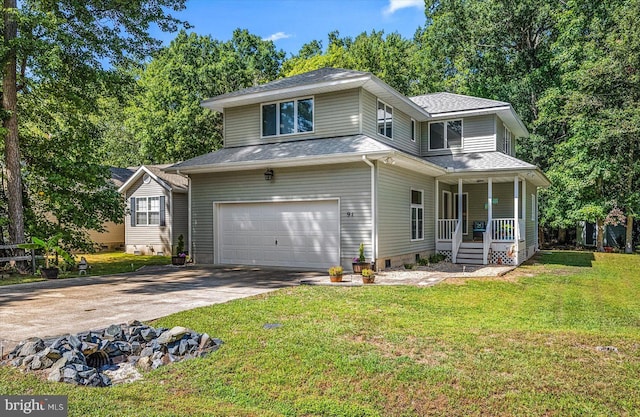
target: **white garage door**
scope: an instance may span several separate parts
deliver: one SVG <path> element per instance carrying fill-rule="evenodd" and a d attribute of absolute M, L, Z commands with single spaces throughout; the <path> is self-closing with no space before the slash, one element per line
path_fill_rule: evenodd
<path fill-rule="evenodd" d="M 218 214 L 219 245 L 218 254 L 219 263 L 312 268 L 327 268 L 332 265 L 339 265 L 339 247 L 340 249 L 338 202 L 334 200 L 318 201 L 263 203 L 230 203 L 220 204 Z"/>

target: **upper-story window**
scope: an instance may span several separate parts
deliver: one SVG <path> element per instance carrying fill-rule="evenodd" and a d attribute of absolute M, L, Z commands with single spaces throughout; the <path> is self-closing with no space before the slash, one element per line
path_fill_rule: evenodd
<path fill-rule="evenodd" d="M 389 138 L 392 138 L 393 112 L 393 108 L 382 101 L 378 100 L 377 105 L 377 119 L 378 133 Z"/>
<path fill-rule="evenodd" d="M 417 137 L 417 129 L 416 120 L 412 119 L 411 119 L 411 139 L 414 143 L 416 141 Z"/>
<path fill-rule="evenodd" d="M 297 99 L 265 104 L 262 105 L 262 136 L 275 136 L 311 132 L 313 131 L 313 107 L 313 98 Z"/>
<path fill-rule="evenodd" d="M 453 121 L 435 122 L 429 123 L 429 149 L 432 150 L 462 147 L 462 131 L 463 129 L 462 120 L 451 120 Z"/>
<path fill-rule="evenodd" d="M 504 138 L 503 149 L 505 154 L 512 155 L 511 150 L 512 152 L 512 134 L 510 130 L 505 126 L 504 127 Z"/>

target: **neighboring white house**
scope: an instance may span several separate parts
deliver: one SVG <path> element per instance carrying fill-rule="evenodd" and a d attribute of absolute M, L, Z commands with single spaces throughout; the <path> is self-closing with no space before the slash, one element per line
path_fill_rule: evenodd
<path fill-rule="evenodd" d="M 514 154 L 516 138 L 528 136 L 528 131 L 509 103 L 446 93 L 439 93 L 407 98 L 368 72 L 326 68 L 211 98 L 202 105 L 224 114 L 224 149 L 176 164 L 164 171 L 184 175 L 190 180 L 190 251 L 196 262 L 211 264 L 242 264 L 313 268 L 324 268 L 337 263 L 349 268 L 361 242 L 365 243 L 365 255 L 380 269 L 401 265 L 436 252 L 444 253 L 452 262 L 519 264 L 537 251 L 537 190 L 550 184 L 544 174 L 535 166 L 517 159 Z M 134 183 L 141 187 L 139 175 Z"/>
<path fill-rule="evenodd" d="M 188 212 L 188 180 L 182 176 L 161 171 L 170 165 L 142 165 L 119 188 L 127 202 L 128 209 L 125 215 L 124 227 L 125 231 L 125 247 L 127 253 L 147 255 L 170 255 L 174 252 L 179 236 L 182 235 L 185 243 L 189 241 Z"/>

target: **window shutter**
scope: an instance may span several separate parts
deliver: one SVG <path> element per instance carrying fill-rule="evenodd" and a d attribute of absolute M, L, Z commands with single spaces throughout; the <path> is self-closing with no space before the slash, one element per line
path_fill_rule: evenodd
<path fill-rule="evenodd" d="M 134 227 L 136 226 L 136 221 L 135 202 L 135 197 L 131 197 L 130 200 L 130 206 L 131 222 L 131 226 Z"/>
<path fill-rule="evenodd" d="M 165 196 L 160 196 L 160 203 L 159 201 L 160 209 L 160 226 L 164 226 L 166 225 L 165 218 Z"/>

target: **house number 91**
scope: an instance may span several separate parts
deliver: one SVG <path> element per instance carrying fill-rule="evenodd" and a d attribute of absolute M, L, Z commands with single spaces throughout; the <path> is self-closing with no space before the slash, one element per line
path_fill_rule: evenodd
<path fill-rule="evenodd" d="M 346 213 L 347 215 L 347 217 L 354 217 L 355 215 L 355 213 L 350 211 Z"/>

